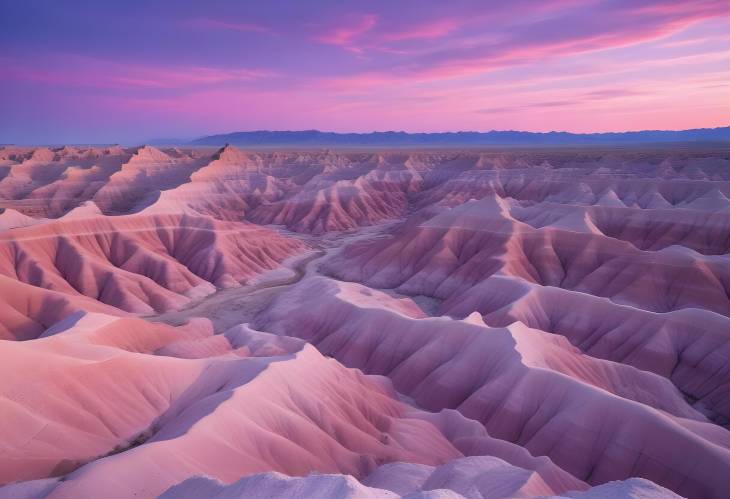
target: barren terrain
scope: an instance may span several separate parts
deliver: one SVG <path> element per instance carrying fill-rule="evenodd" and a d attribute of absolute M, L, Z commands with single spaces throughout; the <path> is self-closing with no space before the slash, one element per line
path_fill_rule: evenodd
<path fill-rule="evenodd" d="M 0 498 L 162 497 L 563 497 L 725 498 L 730 485 L 730 151 L 725 146 L 665 146 L 616 149 L 244 151 L 236 148 L 72 147 L 0 147 Z"/>

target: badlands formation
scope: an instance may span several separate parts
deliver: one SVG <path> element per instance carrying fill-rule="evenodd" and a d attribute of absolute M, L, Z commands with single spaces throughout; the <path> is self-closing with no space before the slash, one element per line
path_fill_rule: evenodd
<path fill-rule="evenodd" d="M 453 151 L 312 151 L 246 152 L 230 146 L 217 150 L 107 147 L 7 148 L 0 153 L 0 498 L 78 497 L 484 498 L 554 496 L 577 498 L 727 498 L 730 488 L 730 154 L 726 147 Z"/>

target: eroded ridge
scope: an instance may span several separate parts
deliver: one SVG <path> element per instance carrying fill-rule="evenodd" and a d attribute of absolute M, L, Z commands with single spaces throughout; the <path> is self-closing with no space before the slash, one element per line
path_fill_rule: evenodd
<path fill-rule="evenodd" d="M 404 497 L 502 497 L 523 496 L 608 497 L 724 497 L 730 483 L 730 151 L 720 146 L 641 149 L 382 151 L 245 151 L 229 145 L 219 149 L 128 147 L 0 148 L 0 405 L 0 497 Z"/>

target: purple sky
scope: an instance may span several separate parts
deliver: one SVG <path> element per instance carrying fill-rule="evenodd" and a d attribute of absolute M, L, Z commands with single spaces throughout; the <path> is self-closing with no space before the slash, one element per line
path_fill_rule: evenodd
<path fill-rule="evenodd" d="M 730 125 L 730 2 L 726 0 L 678 0 L 408 1 L 160 1 L 0 0 L 0 142 L 33 143 L 94 142 L 138 142 L 157 137 L 191 138 L 211 133 L 259 129 L 316 129 L 336 131 L 404 130 L 424 131 L 512 129 L 530 130 L 611 131 L 642 129 L 679 129 Z"/>

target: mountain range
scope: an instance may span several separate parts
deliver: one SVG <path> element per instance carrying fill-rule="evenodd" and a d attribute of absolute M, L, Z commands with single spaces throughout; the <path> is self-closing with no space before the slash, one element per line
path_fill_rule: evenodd
<path fill-rule="evenodd" d="M 730 141 L 730 126 L 724 127 L 695 129 L 675 131 L 661 130 L 597 133 L 499 131 L 477 132 L 473 131 L 422 133 L 409 133 L 401 131 L 393 131 L 362 133 L 342 133 L 314 130 L 292 131 L 272 131 L 264 130 L 235 132 L 205 136 L 186 143 L 190 145 L 207 146 L 221 146 L 227 144 L 242 146 L 311 146 L 372 147 L 402 147 L 501 146 L 553 146 L 643 144 L 659 143 L 694 142 L 719 142 Z M 169 139 L 155 143 L 170 143 Z"/>

